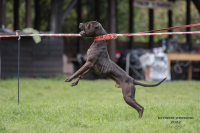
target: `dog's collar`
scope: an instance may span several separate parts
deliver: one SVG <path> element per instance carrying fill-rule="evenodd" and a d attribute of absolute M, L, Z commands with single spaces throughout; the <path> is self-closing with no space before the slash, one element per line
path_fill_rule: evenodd
<path fill-rule="evenodd" d="M 116 33 L 112 34 L 102 35 L 94 37 L 94 41 L 104 41 L 108 40 L 117 39 L 117 34 Z"/>

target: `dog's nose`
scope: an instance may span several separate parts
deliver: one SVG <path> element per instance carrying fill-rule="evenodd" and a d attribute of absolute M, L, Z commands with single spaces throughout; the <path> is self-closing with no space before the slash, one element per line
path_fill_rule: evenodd
<path fill-rule="evenodd" d="M 81 23 L 78 25 L 81 26 L 83 24 Z"/>

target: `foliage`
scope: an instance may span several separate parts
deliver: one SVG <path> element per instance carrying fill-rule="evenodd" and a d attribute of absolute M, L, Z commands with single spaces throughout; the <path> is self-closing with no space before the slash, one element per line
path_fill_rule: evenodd
<path fill-rule="evenodd" d="M 184 133 L 192 132 L 196 133 L 200 131 L 200 116 L 199 112 L 200 108 L 200 99 L 199 95 L 200 91 L 199 87 L 200 83 L 195 81 L 184 81 L 166 82 L 157 87 L 149 88 L 150 87 L 145 88 L 140 86 L 136 86 L 137 90 L 136 95 L 136 100 L 145 108 L 143 118 L 139 120 L 137 111 L 133 109 L 124 102 L 121 92 L 121 88 L 114 88 L 114 82 L 109 80 L 101 80 L 91 81 L 81 80 L 78 85 L 74 87 L 70 87 L 70 83 L 64 83 L 64 77 L 54 77 L 56 78 L 41 79 L 43 78 L 30 79 L 24 78 L 20 80 L 20 104 L 17 106 L 17 79 L 0 80 L 0 132 L 14 132 L 19 133 L 26 132 L 50 132 L 54 133 L 59 132 L 109 132 L 139 132 L 137 133 L 146 132 L 186 132 Z M 194 119 L 173 119 L 158 119 L 158 117 L 194 117 Z M 180 124 L 171 123 L 171 121 L 181 121 Z"/>
<path fill-rule="evenodd" d="M 125 0 L 117 0 L 117 33 L 129 33 L 129 28 L 129 1 Z M 134 10 L 134 31 L 137 32 L 148 31 L 148 9 L 135 7 Z M 40 30 L 45 31 L 50 31 L 51 7 L 51 0 L 40 0 L 40 5 L 41 5 L 40 9 L 41 15 L 40 13 L 41 24 Z M 186 1 L 175 1 L 173 7 L 173 26 L 178 26 L 186 24 Z M 71 10 L 71 11 L 62 25 L 62 33 L 75 33 L 79 32 L 78 27 L 77 18 L 76 7 Z M 88 21 L 95 20 L 95 1 L 91 0 L 82 0 L 82 22 L 86 22 Z M 167 10 L 159 9 L 155 9 L 154 12 L 155 19 L 154 22 L 154 29 L 164 28 L 168 27 L 168 21 Z M 105 29 L 109 32 L 108 9 L 108 4 L 107 0 L 101 0 L 99 3 L 100 17 L 98 21 L 102 24 Z M 6 23 L 6 27 L 13 27 L 13 0 L 8 0 L 7 2 Z M 19 16 L 20 26 L 20 30 L 25 29 L 25 0 L 20 0 Z M 191 23 L 199 23 L 200 15 L 192 1 L 191 4 Z M 148 36 L 143 36 L 141 37 L 134 37 L 134 42 L 148 42 Z M 186 39 L 185 35 L 174 35 L 180 43 L 185 43 Z M 192 43 L 200 43 L 200 35 L 192 35 Z M 63 11 L 68 5 L 71 0 L 63 0 Z M 155 43 L 159 40 L 168 37 L 166 36 L 154 36 Z M 32 6 L 32 21 L 34 26 L 34 18 L 35 14 L 34 10 L 34 0 Z M 129 41 L 129 37 L 121 37 L 117 40 L 122 41 Z M 192 31 L 200 31 L 200 26 L 191 28 Z M 185 31 L 186 29 L 173 30 L 176 31 Z"/>

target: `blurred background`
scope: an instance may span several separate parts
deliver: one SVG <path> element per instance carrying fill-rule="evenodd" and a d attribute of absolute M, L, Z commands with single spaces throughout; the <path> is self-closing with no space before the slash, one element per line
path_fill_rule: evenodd
<path fill-rule="evenodd" d="M 6 35 L 15 34 L 15 30 L 20 30 L 20 34 L 38 33 L 42 34 L 55 33 L 79 33 L 80 29 L 78 27 L 80 23 L 96 20 L 102 24 L 107 33 L 119 33 L 117 34 L 140 32 L 182 25 L 200 23 L 200 0 L 122 0 L 0 0 L 0 35 Z M 127 37 L 118 37 L 118 39 L 109 41 L 108 49 L 110 58 L 135 79 L 148 80 L 159 80 L 167 76 L 169 80 L 200 80 L 200 34 L 193 35 L 174 35 Z M 71 75 L 85 63 L 87 50 L 92 43 L 94 39 L 81 37 L 44 37 L 38 38 L 26 37 L 22 37 L 20 55 L 21 53 L 20 74 L 23 77 L 49 77 L 59 75 Z M 0 77 L 4 78 L 17 76 L 17 38 L 0 38 Z M 200 26 L 188 28 L 173 30 L 174 32 L 193 31 L 200 31 Z M 94 79 L 103 78 L 93 73 L 90 73 L 84 77 L 87 79 Z M 172 32 L 170 30 L 165 32 Z"/>

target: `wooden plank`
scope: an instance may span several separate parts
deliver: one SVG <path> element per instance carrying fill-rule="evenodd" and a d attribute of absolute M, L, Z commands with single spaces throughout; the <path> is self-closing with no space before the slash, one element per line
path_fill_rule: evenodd
<path fill-rule="evenodd" d="M 63 45 L 52 46 L 52 44 L 49 48 L 49 50 L 58 51 L 63 52 Z"/>
<path fill-rule="evenodd" d="M 168 65 L 170 71 L 171 69 L 171 58 L 169 57 L 169 53 L 168 56 Z"/>
<path fill-rule="evenodd" d="M 173 60 L 187 61 L 191 61 L 189 60 L 194 61 L 200 61 L 200 53 L 168 53 L 168 60 L 172 61 Z"/>
<path fill-rule="evenodd" d="M 42 61 L 40 60 L 47 61 L 51 61 L 62 60 L 55 56 L 35 56 L 31 58 L 34 60 L 32 61 Z"/>
<path fill-rule="evenodd" d="M 43 77 L 56 76 L 62 74 L 60 73 L 41 73 L 43 74 L 39 73 L 35 73 L 31 76 L 36 77 Z"/>
<path fill-rule="evenodd" d="M 3 71 L 6 72 L 12 72 L 10 71 L 15 72 L 17 73 L 18 71 L 18 69 L 14 67 L 9 67 L 11 68 L 4 68 Z M 20 73 L 23 72 L 32 72 L 32 69 L 30 68 L 24 67 L 20 67 Z"/>
<path fill-rule="evenodd" d="M 8 56 L 6 57 L 2 56 L 2 61 L 5 62 L 11 62 L 16 61 L 17 63 L 18 57 L 14 56 Z M 32 60 L 32 57 L 30 57 L 27 56 L 22 58 L 20 59 L 24 61 L 28 61 Z"/>
<path fill-rule="evenodd" d="M 51 61 L 53 62 L 45 61 L 35 61 L 31 64 L 35 67 L 36 66 L 40 67 L 38 66 L 52 66 L 50 67 L 62 66 L 62 63 L 64 62 L 60 61 Z"/>
<path fill-rule="evenodd" d="M 3 62 L 2 67 L 8 68 L 9 67 L 14 67 L 15 68 L 16 67 L 17 69 L 18 63 L 16 62 Z M 22 67 L 26 66 L 27 67 L 32 66 L 32 62 L 20 62 L 20 66 Z"/>
<path fill-rule="evenodd" d="M 171 69 L 171 61 L 175 60 L 184 61 L 200 61 L 200 53 L 168 53 L 168 61 L 170 71 Z M 192 63 L 190 63 L 188 67 L 188 80 L 192 80 Z"/>
<path fill-rule="evenodd" d="M 33 68 L 32 71 L 35 72 L 44 72 L 42 73 L 49 72 L 54 72 L 52 73 L 57 72 L 61 72 L 62 71 L 62 67 L 36 67 L 38 68 Z"/>
<path fill-rule="evenodd" d="M 150 0 L 152 1 L 148 0 L 135 0 L 134 5 L 134 6 L 144 8 L 149 8 L 153 9 L 156 8 L 160 8 L 165 9 L 172 10 L 172 2 L 168 2 L 156 1 Z"/>
<path fill-rule="evenodd" d="M 192 63 L 190 63 L 188 67 L 188 80 L 192 80 Z"/>

